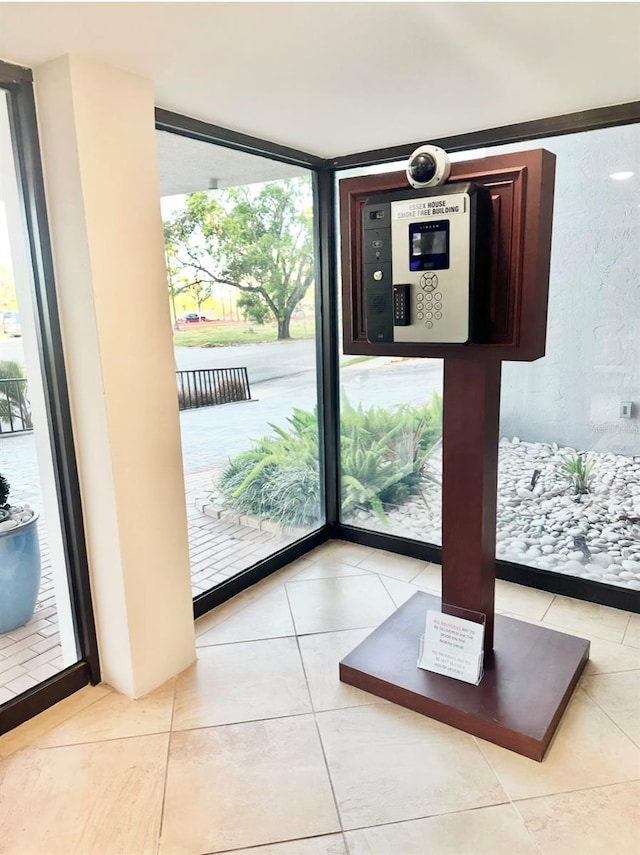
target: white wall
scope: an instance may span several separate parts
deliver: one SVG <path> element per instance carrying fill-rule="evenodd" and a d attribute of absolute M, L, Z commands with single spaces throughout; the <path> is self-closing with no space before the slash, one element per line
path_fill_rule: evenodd
<path fill-rule="evenodd" d="M 547 355 L 533 364 L 505 363 L 503 372 L 501 434 L 531 441 L 557 442 L 585 450 L 593 449 L 628 454 L 640 454 L 640 126 L 633 125 L 527 143 L 516 148 L 544 147 L 557 154 Z M 619 418 L 620 401 L 635 401 L 634 416 L 631 420 Z M 609 178 L 611 172 L 634 169 L 636 174 L 625 182 Z"/>
<path fill-rule="evenodd" d="M 68 377 L 103 679 L 132 698 L 146 693 L 192 663 L 195 653 L 187 533 L 174 362 L 166 282 L 154 122 L 154 90 L 149 80 L 80 58 L 65 56 L 35 69 L 36 98 L 64 348 Z"/>

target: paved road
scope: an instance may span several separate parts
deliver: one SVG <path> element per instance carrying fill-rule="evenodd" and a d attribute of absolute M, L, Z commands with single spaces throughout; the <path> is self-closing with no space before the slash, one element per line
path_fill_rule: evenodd
<path fill-rule="evenodd" d="M 176 370 L 187 370 L 211 368 L 248 367 L 250 385 L 315 369 L 315 340 L 290 340 L 281 342 L 209 348 L 195 347 L 175 347 Z M 22 338 L 7 339 L 3 338 L 0 341 L 0 360 L 13 360 L 24 363 Z M 344 357 L 345 362 L 351 357 Z"/>
<path fill-rule="evenodd" d="M 22 338 L 4 338 L 0 338 L 0 360 L 9 360 L 24 364 L 23 347 Z"/>
<path fill-rule="evenodd" d="M 176 366 L 178 370 L 186 370 L 209 368 L 248 367 L 250 385 L 273 379 L 312 370 L 315 368 L 315 340 L 290 340 L 279 342 L 272 342 L 261 344 L 209 348 L 195 347 L 190 348 L 182 347 L 175 347 Z"/>

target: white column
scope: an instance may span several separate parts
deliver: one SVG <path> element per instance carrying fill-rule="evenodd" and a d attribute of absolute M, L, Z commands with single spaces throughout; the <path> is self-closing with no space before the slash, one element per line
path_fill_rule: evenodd
<path fill-rule="evenodd" d="M 149 80 L 75 56 L 65 56 L 34 69 L 47 201 L 78 462 L 103 680 L 130 697 L 140 697 L 189 665 L 195 657 L 187 531 L 174 360 L 165 267 L 156 154 L 153 87 Z"/>

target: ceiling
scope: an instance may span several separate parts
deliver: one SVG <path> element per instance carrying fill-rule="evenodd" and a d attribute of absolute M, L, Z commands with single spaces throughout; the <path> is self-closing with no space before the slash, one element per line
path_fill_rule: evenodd
<path fill-rule="evenodd" d="M 153 81 L 158 106 L 325 157 L 397 145 L 635 100 L 640 97 L 640 3 L 435 3 L 17 3 L 3 3 L 0 12 L 0 58 L 32 67 L 67 53 L 75 53 L 143 75 Z"/>
<path fill-rule="evenodd" d="M 197 191 L 238 186 L 250 183 L 258 183 L 309 174 L 307 170 L 277 161 L 163 131 L 156 131 L 160 193 L 162 197 L 193 193 Z"/>

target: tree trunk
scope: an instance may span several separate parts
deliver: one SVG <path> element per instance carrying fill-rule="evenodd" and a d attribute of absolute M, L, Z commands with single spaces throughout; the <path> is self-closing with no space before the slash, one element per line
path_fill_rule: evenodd
<path fill-rule="evenodd" d="M 278 340 L 285 340 L 291 338 L 290 333 L 290 327 L 291 313 L 287 312 L 283 318 L 278 318 Z"/>

